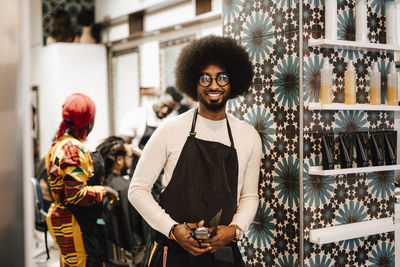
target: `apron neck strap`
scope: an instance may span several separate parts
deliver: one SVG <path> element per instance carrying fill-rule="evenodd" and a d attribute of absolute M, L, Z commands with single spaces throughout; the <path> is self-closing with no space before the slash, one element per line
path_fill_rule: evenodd
<path fill-rule="evenodd" d="M 190 136 L 195 137 L 196 135 L 195 129 L 197 118 L 198 112 L 198 108 L 196 108 L 194 112 L 192 123 L 190 134 Z M 226 115 L 226 119 L 227 125 L 228 133 L 232 149 L 233 147 L 234 149 L 234 143 L 232 134 L 229 122 L 227 117 Z"/>
<path fill-rule="evenodd" d="M 197 119 L 198 112 L 198 108 L 196 108 L 194 112 L 192 123 L 190 134 L 190 136 L 194 136 L 193 137 L 196 135 L 195 128 L 196 123 Z"/>
<path fill-rule="evenodd" d="M 228 132 L 231 144 L 231 147 L 234 148 L 234 144 L 233 137 L 231 131 L 230 125 L 226 114 L 226 119 Z"/>

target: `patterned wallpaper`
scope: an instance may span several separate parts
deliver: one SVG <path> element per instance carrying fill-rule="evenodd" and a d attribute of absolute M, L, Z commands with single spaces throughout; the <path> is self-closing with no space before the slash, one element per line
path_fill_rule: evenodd
<path fill-rule="evenodd" d="M 67 11 L 70 15 L 71 21 L 77 32 L 79 31 L 78 27 L 76 24 L 77 16 L 82 8 L 90 9 L 88 10 L 94 9 L 94 5 L 95 1 L 93 0 L 42 0 L 42 14 L 43 36 L 43 41 L 44 45 L 47 37 L 52 29 L 53 19 L 54 14 L 57 9 L 62 9 Z"/>
<path fill-rule="evenodd" d="M 259 192 L 261 198 L 258 211 L 254 220 L 240 245 L 243 257 L 248 266 L 299 266 L 299 166 L 300 162 L 298 157 L 299 145 L 299 59 L 297 54 L 298 48 L 298 6 L 290 0 L 264 0 L 248 1 L 232 0 L 223 2 L 223 34 L 239 40 L 247 50 L 253 62 L 255 73 L 254 85 L 248 95 L 228 101 L 229 111 L 236 116 L 252 124 L 258 131 L 263 142 L 263 149 L 264 153 L 260 175 Z"/>
<path fill-rule="evenodd" d="M 394 172 L 342 175 L 329 177 L 308 175 L 309 166 L 321 165 L 321 133 L 331 133 L 363 131 L 393 130 L 395 113 L 374 111 L 311 111 L 305 107 L 302 120 L 304 124 L 303 148 L 304 154 L 303 195 L 300 196 L 299 153 L 299 80 L 303 78 L 305 106 L 310 102 L 318 102 L 320 98 L 320 71 L 325 57 L 333 65 L 334 87 L 334 102 L 344 102 L 344 72 L 350 59 L 354 61 L 357 74 L 357 103 L 369 103 L 369 73 L 372 63 L 377 60 L 382 76 L 382 95 L 386 94 L 386 77 L 389 70 L 389 62 L 393 62 L 393 53 L 366 52 L 361 50 L 329 49 L 308 47 L 307 40 L 311 37 L 324 38 L 324 0 L 304 0 L 300 3 L 295 0 L 223 0 L 223 34 L 239 40 L 248 51 L 253 62 L 255 73 L 254 85 L 248 95 L 228 101 L 229 112 L 253 125 L 262 137 L 264 155 L 262 162 L 259 187 L 260 203 L 256 216 L 240 247 L 247 266 L 300 266 L 300 253 L 304 253 L 304 266 L 394 266 L 394 233 L 387 233 L 318 246 L 309 242 L 309 233 L 311 229 L 393 216 L 394 210 Z M 369 41 L 376 43 L 385 43 L 384 0 L 367 0 Z M 354 0 L 338 0 L 338 39 L 354 40 L 355 28 Z M 303 61 L 303 77 L 299 77 L 299 27 L 298 22 L 299 4 L 303 5 L 304 54 Z M 304 235 L 304 247 L 300 247 L 299 208 L 303 209 Z M 304 206 L 300 207 L 300 197 L 304 202 Z"/>

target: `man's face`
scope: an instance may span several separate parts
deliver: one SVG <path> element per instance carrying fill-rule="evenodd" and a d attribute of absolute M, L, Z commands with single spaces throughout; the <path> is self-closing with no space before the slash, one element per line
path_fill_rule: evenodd
<path fill-rule="evenodd" d="M 124 145 L 126 151 L 126 155 L 124 157 L 124 165 L 122 167 L 121 171 L 121 175 L 127 175 L 130 168 L 132 164 L 132 151 L 129 145 L 127 144 Z"/>
<path fill-rule="evenodd" d="M 217 82 L 217 76 L 221 74 L 225 73 L 225 69 L 224 69 L 219 66 L 212 64 L 203 69 L 202 73 L 207 74 L 212 78 L 210 85 L 206 87 L 201 86 L 199 82 L 197 84 L 197 93 L 199 101 L 205 108 L 209 110 L 214 112 L 219 111 L 225 108 L 225 104 L 229 98 L 230 92 L 230 88 L 231 88 L 229 83 L 224 86 L 220 86 Z"/>
<path fill-rule="evenodd" d="M 174 100 L 171 95 L 167 94 L 162 94 L 158 100 L 154 107 L 154 112 L 155 110 L 156 116 L 160 119 L 162 119 L 169 115 L 175 108 L 177 104 Z"/>

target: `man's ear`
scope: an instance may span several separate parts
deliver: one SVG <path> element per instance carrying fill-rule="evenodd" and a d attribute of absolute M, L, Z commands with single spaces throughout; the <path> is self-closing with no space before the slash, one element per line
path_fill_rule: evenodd
<path fill-rule="evenodd" d="M 122 166 L 123 165 L 124 157 L 125 156 L 120 155 L 118 156 L 117 156 L 115 160 L 115 164 Z"/>

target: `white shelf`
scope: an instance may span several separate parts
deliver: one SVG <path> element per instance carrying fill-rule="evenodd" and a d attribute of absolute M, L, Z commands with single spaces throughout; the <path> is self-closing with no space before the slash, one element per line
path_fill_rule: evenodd
<path fill-rule="evenodd" d="M 400 106 L 383 105 L 379 105 L 361 104 L 349 105 L 342 103 L 325 104 L 321 105 L 320 103 L 310 102 L 307 106 L 309 110 L 361 110 L 366 111 L 370 110 L 389 111 L 400 111 Z"/>
<path fill-rule="evenodd" d="M 372 235 L 400 230 L 400 224 L 395 224 L 392 217 L 386 218 L 373 220 L 360 222 L 341 225 L 323 228 L 310 230 L 310 242 L 321 245 L 333 242 L 369 236 Z"/>
<path fill-rule="evenodd" d="M 318 39 L 314 39 L 310 38 L 308 42 L 308 46 L 311 47 L 315 46 L 327 48 L 342 49 L 356 50 L 379 51 L 393 52 L 400 51 L 400 45 L 383 44 L 369 43 L 365 43 L 353 41 L 339 40 Z"/>
<path fill-rule="evenodd" d="M 394 165 L 376 166 L 370 167 L 350 168 L 340 169 L 340 165 L 335 165 L 335 169 L 329 170 L 324 170 L 323 171 L 322 166 L 311 166 L 309 169 L 308 174 L 311 175 L 330 176 L 343 174 L 358 173 L 376 172 L 383 171 L 400 170 L 400 165 Z"/>

